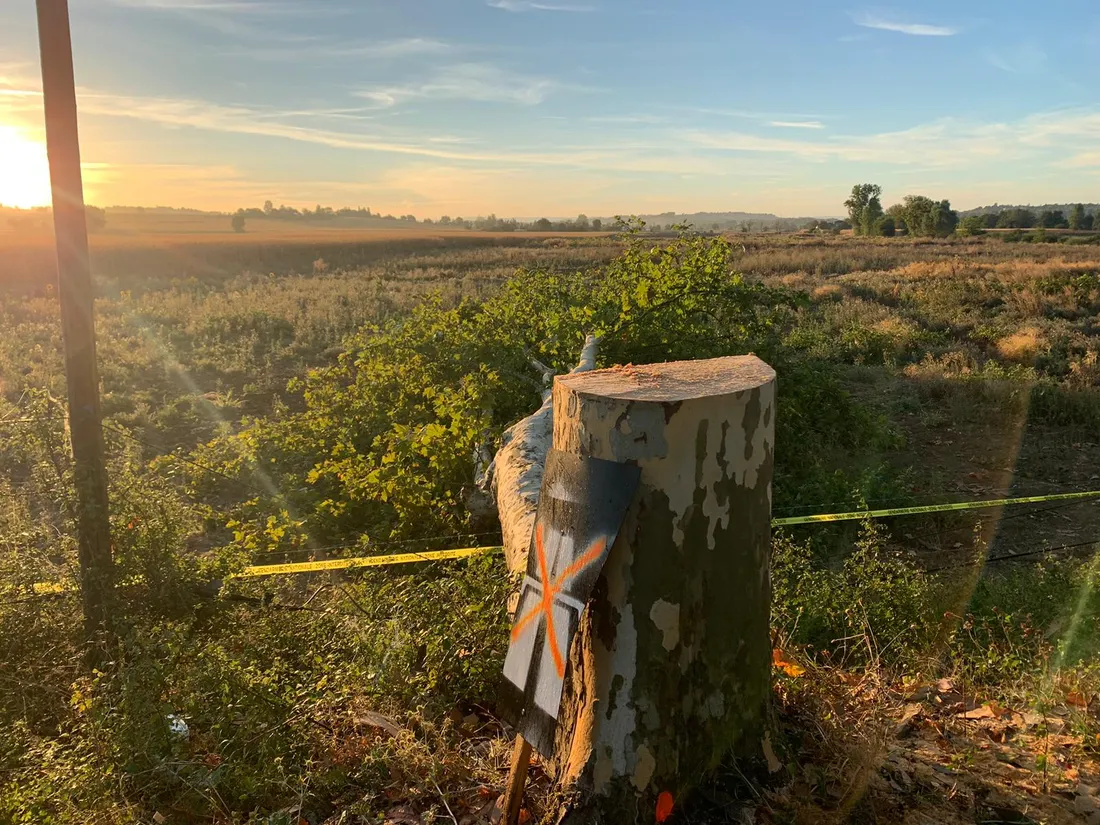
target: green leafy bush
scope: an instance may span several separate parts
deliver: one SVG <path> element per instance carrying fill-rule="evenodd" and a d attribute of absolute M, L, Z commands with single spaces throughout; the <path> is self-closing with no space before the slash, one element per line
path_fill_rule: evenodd
<path fill-rule="evenodd" d="M 197 452 L 198 462 L 216 467 L 219 474 L 195 473 L 193 465 L 180 466 L 197 492 L 239 502 L 232 519 L 237 537 L 253 551 L 354 541 L 364 534 L 379 540 L 461 533 L 471 528 L 464 498 L 475 482 L 476 457 L 491 448 L 505 427 L 537 408 L 543 387 L 532 358 L 562 373 L 574 365 L 588 333 L 601 336 L 600 361 L 607 364 L 698 358 L 749 352 L 777 356 L 783 333 L 802 299 L 797 294 L 748 281 L 731 269 L 731 246 L 725 239 L 684 236 L 659 247 L 633 236 L 622 255 L 603 268 L 568 275 L 542 269 L 521 270 L 492 297 L 448 307 L 439 299 L 425 302 L 405 317 L 364 329 L 348 339 L 337 365 L 313 371 L 295 387 L 303 394 L 304 410 L 255 421 L 238 435 L 217 441 Z M 239 490 L 225 484 L 224 474 L 271 495 L 241 498 Z M 269 525 L 272 518 L 289 527 L 272 536 Z"/>
<path fill-rule="evenodd" d="M 916 664 L 926 657 L 937 628 L 932 588 L 911 559 L 888 547 L 886 533 L 877 523 L 866 521 L 851 553 L 839 563 L 818 558 L 809 542 L 798 542 L 782 532 L 772 540 L 773 623 L 794 645 L 804 645 L 831 662 L 850 666 L 871 665 L 893 669 Z"/>

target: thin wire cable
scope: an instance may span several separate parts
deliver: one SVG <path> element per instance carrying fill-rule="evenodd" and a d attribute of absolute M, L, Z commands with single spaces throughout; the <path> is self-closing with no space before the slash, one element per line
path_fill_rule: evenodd
<path fill-rule="evenodd" d="M 372 547 L 383 547 L 412 544 L 431 541 L 452 542 L 468 539 L 482 538 L 488 536 L 501 536 L 501 530 L 495 530 L 477 533 L 466 533 L 450 535 L 441 535 L 411 539 L 378 541 L 370 540 L 367 545 L 357 544 L 351 544 L 333 545 L 315 548 L 299 548 L 287 550 L 280 550 L 264 551 L 261 556 L 265 556 L 269 553 L 273 555 L 288 555 L 347 550 L 368 550 Z"/>
<path fill-rule="evenodd" d="M 1002 562 L 1022 560 L 1041 555 L 1047 555 L 1088 546 L 1097 546 L 1100 541 L 1095 539 L 1090 541 L 1043 548 L 1025 553 L 995 556 L 978 561 L 963 562 L 928 569 L 922 572 L 929 574 L 941 572 L 949 570 L 980 566 Z"/>

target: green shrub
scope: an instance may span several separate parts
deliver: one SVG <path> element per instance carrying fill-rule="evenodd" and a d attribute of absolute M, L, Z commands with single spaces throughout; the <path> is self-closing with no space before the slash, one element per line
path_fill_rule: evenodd
<path fill-rule="evenodd" d="M 496 695 L 508 636 L 507 596 L 512 587 L 497 558 L 487 556 L 405 576 L 376 570 L 349 584 L 334 580 L 344 597 L 313 600 L 316 610 L 281 610 L 279 598 L 255 598 L 255 606 L 242 605 L 236 598 L 257 595 L 253 587 L 213 603 L 185 619 L 151 620 L 133 625 L 122 639 L 114 667 L 90 679 L 73 674 L 53 703 L 53 717 L 47 725 L 20 719 L 0 725 L 0 822 L 145 822 L 154 810 L 190 821 L 260 819 L 303 799 L 321 806 L 350 794 L 372 797 L 392 781 L 389 761 L 398 757 L 384 741 L 364 740 L 355 720 L 364 711 L 382 711 L 415 731 L 418 717 L 437 720 L 459 704 L 491 703 Z M 173 718 L 186 723 L 187 735 L 172 732 Z M 39 659 L 52 652 L 40 647 Z"/>
<path fill-rule="evenodd" d="M 448 307 L 439 299 L 425 302 L 406 317 L 366 328 L 349 339 L 337 365 L 314 371 L 294 388 L 303 392 L 304 410 L 255 421 L 238 435 L 216 441 L 195 454 L 200 464 L 216 467 L 217 474 L 195 472 L 194 465 L 178 465 L 196 491 L 222 501 L 234 497 L 239 503 L 231 517 L 238 539 L 252 551 L 356 540 L 364 533 L 377 540 L 460 533 L 471 529 L 463 498 L 475 482 L 476 456 L 495 443 L 505 427 L 537 408 L 542 388 L 532 357 L 563 373 L 574 365 L 588 332 L 601 336 L 600 361 L 605 364 L 649 362 L 755 352 L 765 357 L 774 356 L 803 296 L 746 280 L 731 269 L 731 247 L 726 239 L 685 236 L 658 247 L 635 235 L 621 256 L 601 269 L 568 275 L 541 269 L 521 270 L 492 297 Z M 241 497 L 242 485 L 279 494 Z M 225 474 L 241 482 L 227 486 Z"/>
<path fill-rule="evenodd" d="M 839 564 L 817 560 L 809 543 L 798 543 L 782 532 L 775 537 L 772 548 L 773 621 L 794 645 L 808 645 L 816 654 L 850 666 L 867 665 L 895 669 L 920 663 L 928 654 L 938 626 L 930 585 L 911 559 L 887 547 L 885 530 L 873 522 L 864 522 L 853 551 Z"/>
<path fill-rule="evenodd" d="M 1034 694 L 1038 685 L 1064 670 L 1072 670 L 1094 664 L 1100 654 L 1100 573 L 1095 562 L 1076 560 L 1049 560 L 1036 564 L 991 567 L 977 582 L 967 607 L 951 642 L 952 667 L 974 684 L 1008 694 Z"/>

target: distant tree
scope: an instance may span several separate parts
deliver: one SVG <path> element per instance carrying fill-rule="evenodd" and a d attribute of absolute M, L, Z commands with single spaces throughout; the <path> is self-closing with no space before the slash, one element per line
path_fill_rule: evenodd
<path fill-rule="evenodd" d="M 951 208 L 949 200 L 945 199 L 937 203 L 933 211 L 933 223 L 935 235 L 939 237 L 946 237 L 955 232 L 959 222 L 958 212 Z"/>
<path fill-rule="evenodd" d="M 1082 229 L 1089 230 L 1100 230 L 1100 212 L 1095 215 L 1086 215 L 1082 222 Z"/>
<path fill-rule="evenodd" d="M 930 236 L 935 233 L 932 214 L 935 204 L 931 199 L 924 196 L 917 196 L 911 195 L 905 197 L 903 203 L 904 219 L 908 234 L 912 236 Z"/>
<path fill-rule="evenodd" d="M 602 231 L 603 225 L 601 219 L 597 218 L 592 220 L 591 225 L 592 230 L 597 232 Z"/>
<path fill-rule="evenodd" d="M 996 228 L 999 224 L 1000 218 L 1002 213 L 999 211 L 991 211 L 981 216 L 983 223 L 983 228 L 988 229 Z"/>
<path fill-rule="evenodd" d="M 905 207 L 903 203 L 896 203 L 886 210 L 886 215 L 893 220 L 895 229 L 895 234 L 907 232 L 905 221 Z"/>
<path fill-rule="evenodd" d="M 984 216 L 980 215 L 970 215 L 960 221 L 958 229 L 958 234 L 964 236 L 978 236 L 984 234 L 986 230 L 986 222 Z"/>
<path fill-rule="evenodd" d="M 95 232 L 104 229 L 107 223 L 107 215 L 104 209 L 92 206 L 85 206 L 87 229 L 91 232 Z"/>
<path fill-rule="evenodd" d="M 884 218 L 884 213 L 878 197 L 872 197 L 864 208 L 861 215 L 860 234 L 869 237 L 881 236 L 882 222 Z"/>
<path fill-rule="evenodd" d="M 1043 210 L 1039 216 L 1039 226 L 1046 229 L 1061 228 L 1068 228 L 1068 222 L 1064 214 L 1061 210 Z"/>
<path fill-rule="evenodd" d="M 270 216 L 275 210 L 272 200 L 265 200 L 263 207 L 263 211 L 265 214 Z"/>
<path fill-rule="evenodd" d="M 546 218 L 541 218 L 534 222 L 534 226 L 537 231 L 550 231 L 552 227 L 551 222 Z"/>
<path fill-rule="evenodd" d="M 445 215 L 439 219 L 438 223 L 442 226 L 449 226 L 452 222 L 452 217 Z"/>
<path fill-rule="evenodd" d="M 881 186 L 874 184 L 858 184 L 853 186 L 851 194 L 844 204 L 848 211 L 850 221 L 856 234 L 862 233 L 865 229 L 873 228 L 883 213 L 880 201 L 881 193 Z"/>
<path fill-rule="evenodd" d="M 1084 205 L 1078 202 L 1071 210 L 1068 220 L 1068 227 L 1072 230 L 1078 230 L 1083 229 L 1086 216 Z"/>
<path fill-rule="evenodd" d="M 246 220 L 243 211 L 239 211 L 231 217 L 231 225 L 234 232 L 241 233 L 245 232 L 245 226 Z"/>
<path fill-rule="evenodd" d="M 574 223 L 576 230 L 583 232 L 588 231 L 590 228 L 589 220 L 586 215 L 580 213 Z"/>
<path fill-rule="evenodd" d="M 874 235 L 884 237 L 894 237 L 896 234 L 896 223 L 892 216 L 887 215 L 880 217 L 876 225 Z"/>
<path fill-rule="evenodd" d="M 997 224 L 997 228 L 1014 228 L 1025 229 L 1034 227 L 1036 223 L 1036 214 L 1030 210 L 1022 208 L 1005 209 L 1001 214 Z"/>
<path fill-rule="evenodd" d="M 958 224 L 958 213 L 951 209 L 948 199 L 937 202 L 925 196 L 907 196 L 904 201 L 904 213 L 908 234 L 921 237 L 946 237 L 954 232 Z"/>

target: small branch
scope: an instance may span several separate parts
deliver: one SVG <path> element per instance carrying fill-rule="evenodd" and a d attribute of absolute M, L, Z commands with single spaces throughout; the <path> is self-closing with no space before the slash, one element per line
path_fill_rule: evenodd
<path fill-rule="evenodd" d="M 431 779 L 432 783 L 440 797 L 454 825 L 458 825 L 458 821 L 449 804 L 446 797 L 434 779 Z"/>

